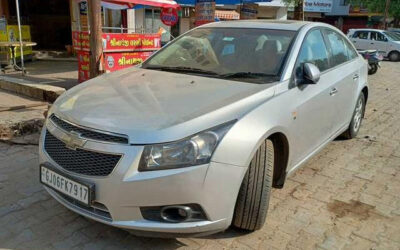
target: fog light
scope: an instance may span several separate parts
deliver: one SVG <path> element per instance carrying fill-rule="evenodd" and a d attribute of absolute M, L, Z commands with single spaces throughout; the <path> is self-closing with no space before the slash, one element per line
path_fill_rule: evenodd
<path fill-rule="evenodd" d="M 186 221 L 191 218 L 192 214 L 192 210 L 190 207 L 186 206 L 166 206 L 161 209 L 161 218 L 166 221 L 175 223 L 182 222 Z"/>
<path fill-rule="evenodd" d="M 162 206 L 148 207 L 142 207 L 140 208 L 143 218 L 147 220 L 171 223 L 188 222 L 201 221 L 208 220 L 204 212 L 200 205 L 196 204 L 179 204 L 175 205 Z"/>

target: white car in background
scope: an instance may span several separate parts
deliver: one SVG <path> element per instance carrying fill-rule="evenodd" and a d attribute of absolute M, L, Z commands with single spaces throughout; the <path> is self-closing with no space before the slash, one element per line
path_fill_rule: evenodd
<path fill-rule="evenodd" d="M 375 29 L 350 29 L 347 35 L 354 44 L 357 50 L 377 50 L 385 57 L 392 61 L 400 61 L 400 34 L 395 32 Z"/>

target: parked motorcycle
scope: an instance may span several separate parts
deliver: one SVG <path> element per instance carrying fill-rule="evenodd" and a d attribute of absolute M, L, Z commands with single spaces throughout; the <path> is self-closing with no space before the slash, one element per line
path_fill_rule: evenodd
<path fill-rule="evenodd" d="M 368 74 L 370 75 L 375 74 L 380 66 L 380 62 L 383 60 L 383 56 L 376 50 L 366 50 L 362 51 L 359 51 L 359 52 L 368 62 Z"/>

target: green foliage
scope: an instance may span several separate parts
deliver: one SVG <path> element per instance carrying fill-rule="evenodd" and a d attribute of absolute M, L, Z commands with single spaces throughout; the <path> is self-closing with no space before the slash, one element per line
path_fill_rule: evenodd
<path fill-rule="evenodd" d="M 350 3 L 354 6 L 362 6 L 367 7 L 370 12 L 384 13 L 386 4 L 386 0 L 351 0 Z M 389 10 L 389 16 L 398 19 L 400 18 L 400 0 L 391 0 Z"/>

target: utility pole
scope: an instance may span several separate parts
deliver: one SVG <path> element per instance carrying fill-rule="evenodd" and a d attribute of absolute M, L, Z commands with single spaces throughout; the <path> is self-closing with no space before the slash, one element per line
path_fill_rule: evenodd
<path fill-rule="evenodd" d="M 390 0 L 386 0 L 385 10 L 384 17 L 384 21 L 383 19 L 384 23 L 384 28 L 386 31 L 387 27 L 387 21 L 389 9 L 390 4 Z"/>
<path fill-rule="evenodd" d="M 101 60 L 102 52 L 102 35 L 101 12 L 101 0 L 88 0 L 88 15 L 90 27 L 89 32 L 90 30 L 90 78 L 93 78 L 101 74 L 100 69 Z"/>
<path fill-rule="evenodd" d="M 304 21 L 304 0 L 297 0 L 296 2 L 295 0 L 294 15 L 294 20 L 300 20 Z"/>

